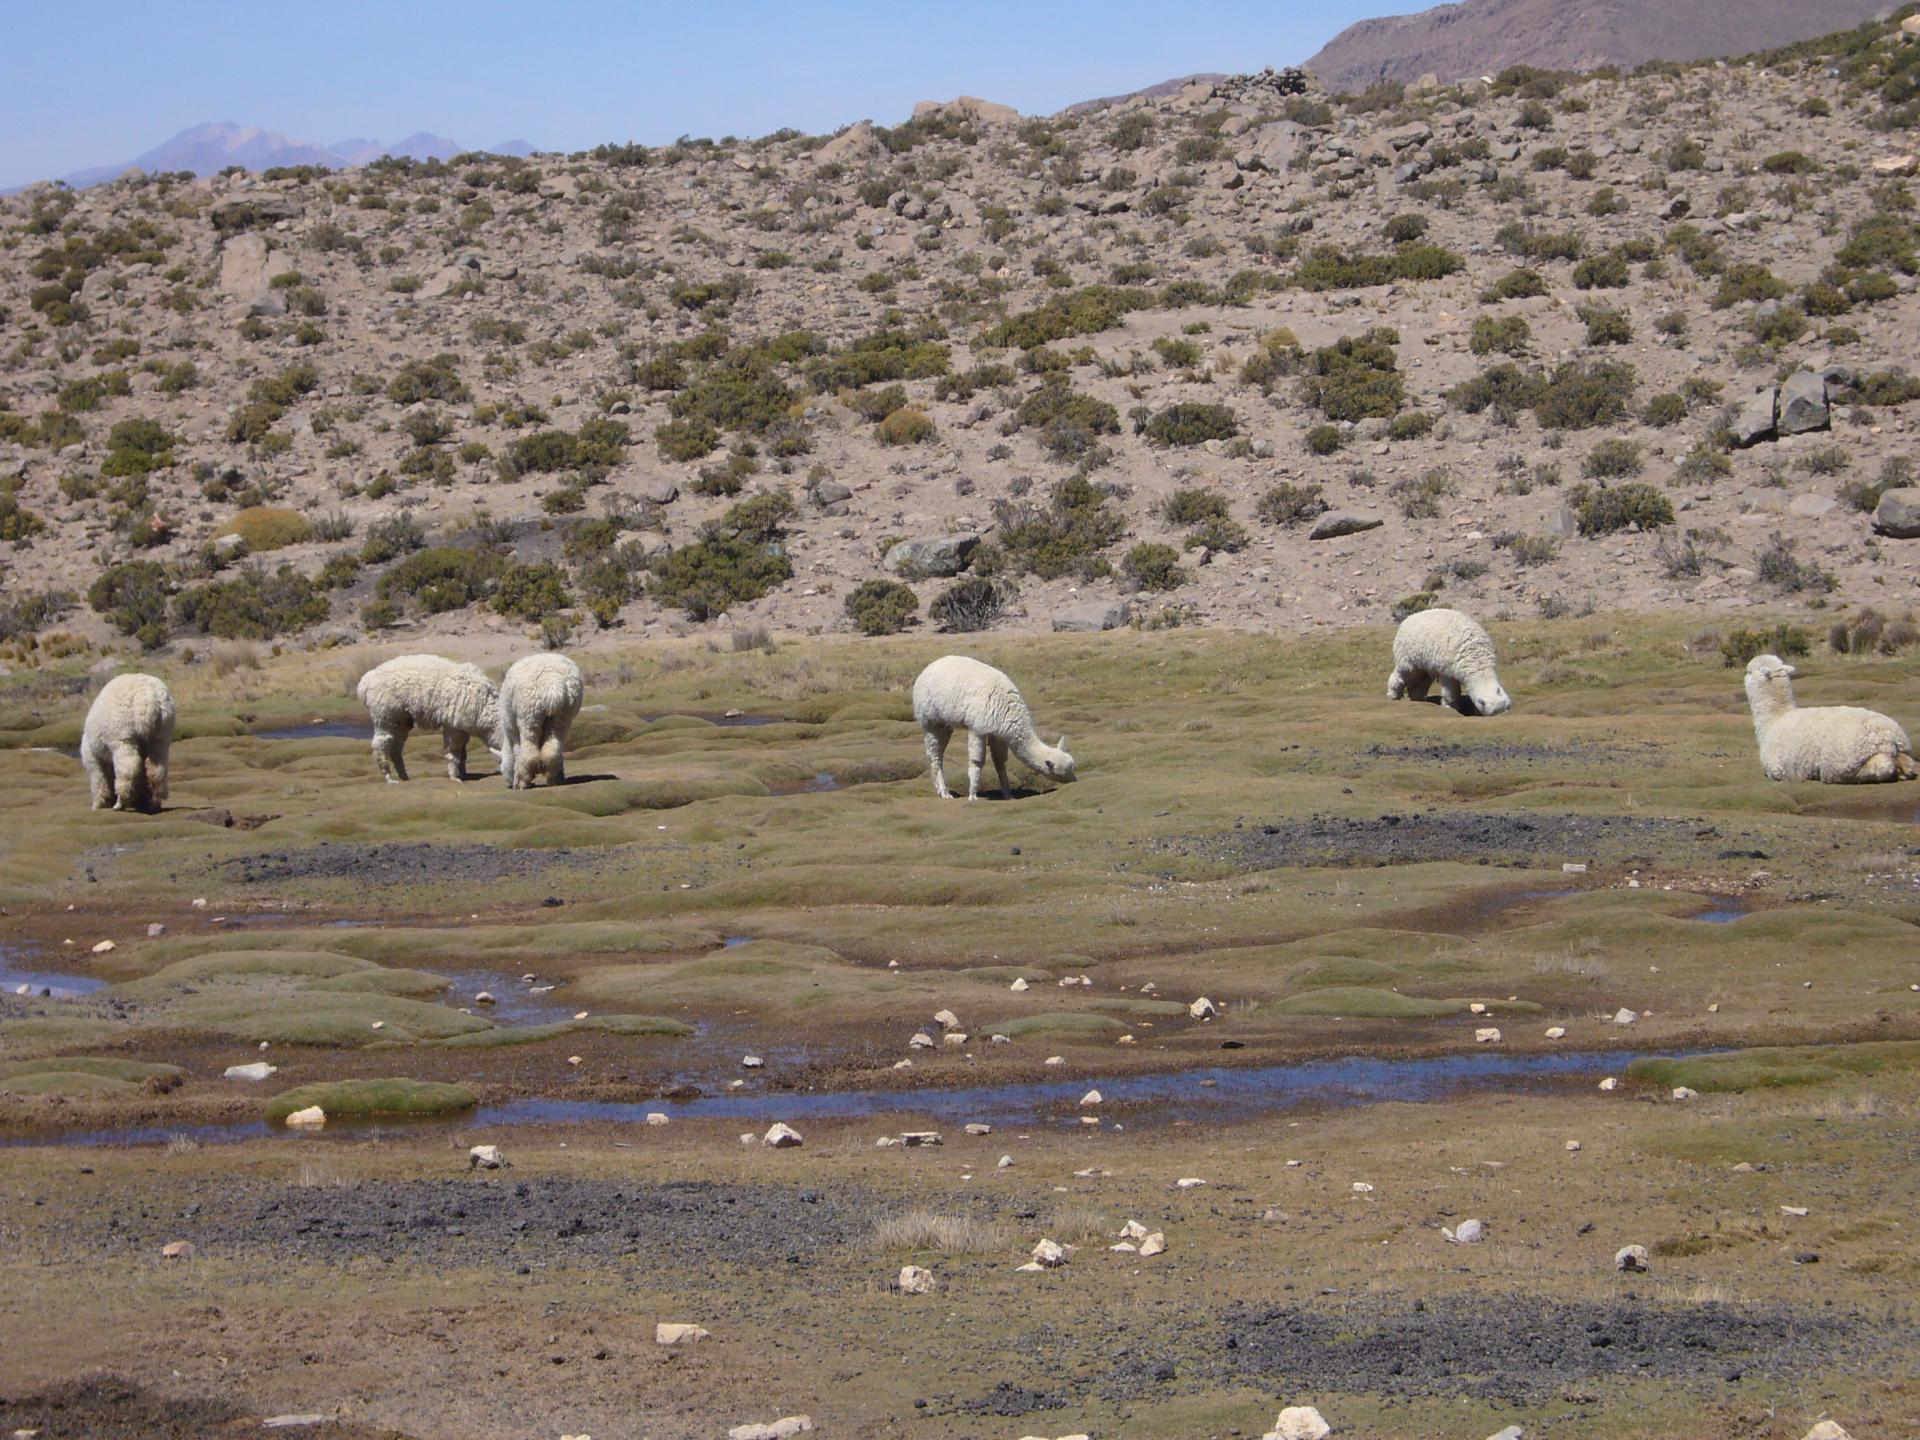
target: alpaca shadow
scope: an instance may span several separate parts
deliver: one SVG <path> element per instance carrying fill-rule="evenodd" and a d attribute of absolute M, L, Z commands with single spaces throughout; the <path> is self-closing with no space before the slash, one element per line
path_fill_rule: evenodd
<path fill-rule="evenodd" d="M 599 782 L 616 781 L 620 776 L 610 773 L 576 774 L 570 773 L 559 784 L 564 787 L 568 787 Z"/>
<path fill-rule="evenodd" d="M 1435 694 L 1417 698 L 1416 703 L 1431 705 L 1437 708 L 1448 709 L 1460 715 L 1472 718 L 1482 718 L 1470 699 L 1463 694 L 1455 704 L 1449 706 L 1442 695 Z"/>

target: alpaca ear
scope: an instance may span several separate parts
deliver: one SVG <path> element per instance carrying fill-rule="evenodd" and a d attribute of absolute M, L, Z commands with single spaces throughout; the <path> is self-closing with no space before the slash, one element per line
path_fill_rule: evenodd
<path fill-rule="evenodd" d="M 1061 733 L 1056 747 L 1064 752 L 1067 748 L 1067 737 L 1065 733 Z"/>

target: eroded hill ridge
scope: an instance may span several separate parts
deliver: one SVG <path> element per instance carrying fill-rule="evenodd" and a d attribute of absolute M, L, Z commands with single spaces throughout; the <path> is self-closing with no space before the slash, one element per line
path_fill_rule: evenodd
<path fill-rule="evenodd" d="M 714 621 L 792 631 L 1206 623 L 1269 630 L 1374 621 L 1437 600 L 1491 618 L 1585 608 L 1901 603 L 1915 579 L 1913 468 L 1917 244 L 1909 131 L 1920 48 L 1895 21 L 1763 59 L 1615 78 L 1510 69 L 1491 83 L 1331 98 L 1269 70 L 1038 120 L 974 99 L 925 106 L 899 126 L 550 155 L 125 180 L 79 193 L 42 186 L 0 202 L 0 304 L 11 340 L 0 362 L 1 630 L 16 659 L 51 631 L 161 645 L 203 638 L 442 639 L 505 626 L 579 644 Z"/>

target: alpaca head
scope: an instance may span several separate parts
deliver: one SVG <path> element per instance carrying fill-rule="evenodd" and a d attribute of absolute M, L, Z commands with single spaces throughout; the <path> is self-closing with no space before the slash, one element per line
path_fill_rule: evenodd
<path fill-rule="evenodd" d="M 1067 749 L 1067 737 L 1062 733 L 1056 746 L 1049 747 L 1042 743 L 1035 747 L 1034 760 L 1038 762 L 1034 767 L 1058 783 L 1071 783 L 1077 779 L 1074 759 Z"/>
<path fill-rule="evenodd" d="M 1746 670 L 1744 688 L 1750 704 L 1791 705 L 1793 701 L 1791 678 L 1797 674 L 1797 669 L 1775 654 L 1763 654 L 1751 659 Z"/>
<path fill-rule="evenodd" d="M 1489 673 L 1462 687 L 1465 696 L 1480 716 L 1492 716 L 1505 713 L 1511 709 L 1511 699 L 1493 674 Z"/>

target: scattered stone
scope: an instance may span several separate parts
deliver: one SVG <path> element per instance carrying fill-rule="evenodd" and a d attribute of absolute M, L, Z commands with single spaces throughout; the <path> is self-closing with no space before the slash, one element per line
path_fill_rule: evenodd
<path fill-rule="evenodd" d="M 1297 1406 L 1284 1408 L 1279 1413 L 1273 1429 L 1263 1435 L 1262 1440 L 1320 1440 L 1332 1433 L 1332 1427 L 1314 1406 Z"/>
<path fill-rule="evenodd" d="M 1612 1023 L 1621 1026 L 1627 1026 L 1636 1023 L 1640 1017 L 1635 1011 L 1622 1007 L 1612 1018 Z"/>
<path fill-rule="evenodd" d="M 1748 448 L 1762 440 L 1774 438 L 1777 390 L 1769 386 L 1756 391 L 1741 407 L 1731 425 L 1729 433 L 1734 446 Z"/>
<path fill-rule="evenodd" d="M 932 1018 L 934 1023 L 946 1030 L 953 1030 L 958 1028 L 960 1024 L 958 1017 L 951 1010 L 941 1009 Z"/>
<path fill-rule="evenodd" d="M 1353 1182 L 1351 1186 L 1352 1192 L 1358 1194 L 1369 1194 L 1374 1193 L 1375 1188 L 1372 1184 L 1365 1182 Z"/>
<path fill-rule="evenodd" d="M 1204 1179 L 1196 1177 L 1184 1177 L 1175 1181 L 1175 1189 L 1184 1190 L 1205 1186 L 1208 1182 Z"/>
<path fill-rule="evenodd" d="M 1546 1038 L 1552 1040 L 1556 1040 L 1564 1038 L 1567 1032 L 1565 1027 L 1557 1025 L 1548 1028 L 1544 1033 Z"/>
<path fill-rule="evenodd" d="M 293 1112 L 286 1117 L 285 1125 L 298 1128 L 305 1127 L 316 1128 L 325 1126 L 327 1118 L 323 1109 L 316 1104 Z"/>
<path fill-rule="evenodd" d="M 943 1145 L 943 1137 L 939 1131 L 927 1131 L 923 1132 L 902 1132 L 898 1140 L 904 1147 L 912 1148 Z"/>
<path fill-rule="evenodd" d="M 1819 373 L 1803 370 L 1790 375 L 1780 389 L 1777 428 L 1780 434 L 1787 435 L 1827 430 L 1831 426 L 1825 379 Z"/>
<path fill-rule="evenodd" d="M 1502 1038 L 1501 1032 L 1497 1027 L 1476 1028 L 1475 1035 L 1476 1043 L 1499 1043 Z"/>
<path fill-rule="evenodd" d="M 265 1062 L 253 1062 L 227 1067 L 223 1073 L 225 1079 L 255 1082 L 264 1081 L 277 1072 L 278 1068 Z"/>
<path fill-rule="evenodd" d="M 103 940 L 91 946 L 91 953 L 97 955 L 109 953 L 117 948 L 115 942 L 111 940 Z"/>
<path fill-rule="evenodd" d="M 1152 1232 L 1139 1242 L 1138 1254 L 1143 1258 L 1151 1257 L 1164 1252 L 1167 1247 L 1163 1232 Z"/>
<path fill-rule="evenodd" d="M 1852 1440 L 1850 1434 L 1837 1422 L 1830 1420 L 1822 1420 L 1814 1425 L 1802 1440 Z"/>
<path fill-rule="evenodd" d="M 190 1259 L 196 1254 L 196 1248 L 192 1241 L 180 1240 L 167 1243 L 162 1247 L 161 1254 L 164 1259 Z"/>
<path fill-rule="evenodd" d="M 1340 538 L 1382 527 L 1384 521 L 1381 517 L 1337 510 L 1328 512 L 1316 521 L 1309 533 L 1309 540 L 1324 540 Z"/>
<path fill-rule="evenodd" d="M 661 1127 L 670 1124 L 670 1117 L 663 1112 L 648 1112 L 645 1118 L 645 1123 L 651 1127 Z"/>
<path fill-rule="evenodd" d="M 470 1170 L 475 1169 L 493 1170 L 510 1167 L 510 1163 L 498 1146 L 490 1144 L 472 1146 L 468 1153 Z"/>
<path fill-rule="evenodd" d="M 1032 1261 L 1041 1268 L 1057 1268 L 1068 1263 L 1069 1254 L 1067 1248 L 1050 1239 L 1043 1239 L 1036 1244 L 1031 1253 Z"/>
<path fill-rule="evenodd" d="M 160 922 L 150 922 L 146 928 L 147 938 L 159 938 L 165 934 L 167 928 L 165 924 Z"/>
<path fill-rule="evenodd" d="M 662 1345 L 692 1344 L 710 1338 L 710 1332 L 697 1324 L 661 1322 L 656 1324 L 656 1343 Z"/>
<path fill-rule="evenodd" d="M 964 1132 L 970 1136 L 984 1136 L 990 1134 L 992 1128 L 990 1124 L 979 1122 L 975 1122 L 964 1125 Z"/>
<path fill-rule="evenodd" d="M 282 1429 L 309 1428 L 327 1424 L 335 1417 L 319 1412 L 306 1412 L 269 1417 L 262 1421 L 262 1429 Z M 560 1440 L 591 1440 L 591 1436 L 575 1437 L 562 1436 Z"/>
<path fill-rule="evenodd" d="M 745 1424 L 731 1428 L 728 1432 L 729 1440 L 789 1440 L 793 1436 L 812 1431 L 813 1425 L 809 1416 L 796 1414 L 768 1423 Z"/>
<path fill-rule="evenodd" d="M 1215 1017 L 1219 1012 L 1217 1007 L 1209 998 L 1202 996 L 1191 1003 L 1187 1009 L 1191 1017 L 1200 1020 L 1207 1020 Z"/>
<path fill-rule="evenodd" d="M 1125 626 L 1131 618 L 1131 606 L 1124 600 L 1099 601 L 1098 600 L 1063 606 L 1053 612 L 1050 623 L 1053 631 L 1059 633 L 1096 633 L 1119 629 Z"/>
<path fill-rule="evenodd" d="M 1009 987 L 1011 991 L 1018 993 L 1026 991 L 1030 988 L 1028 982 L 1022 977 L 1016 977 Z"/>
<path fill-rule="evenodd" d="M 1679 1101 L 1688 1101 L 1698 1097 L 1698 1092 L 1690 1087 L 1682 1085 L 1673 1088 L 1671 1093 L 1674 1100 Z"/>
<path fill-rule="evenodd" d="M 1582 1143 L 1578 1140 L 1568 1140 L 1565 1144 L 1565 1149 L 1567 1153 L 1578 1153 L 1582 1147 Z"/>
<path fill-rule="evenodd" d="M 920 580 L 955 577 L 968 567 L 972 554 L 980 544 L 980 536 L 957 533 L 939 536 L 902 540 L 888 549 L 883 560 L 883 567 L 907 580 Z"/>
<path fill-rule="evenodd" d="M 765 1063 L 761 1057 L 752 1054 L 748 1054 L 742 1057 L 741 1063 L 744 1068 L 752 1069 L 763 1068 Z"/>
<path fill-rule="evenodd" d="M 1468 1245 L 1481 1243 L 1485 1239 L 1486 1229 L 1484 1223 L 1478 1219 L 1467 1219 L 1451 1230 L 1442 1229 L 1443 1235 L 1452 1243 Z"/>
<path fill-rule="evenodd" d="M 1920 487 L 1901 487 L 1883 492 L 1873 513 L 1873 527 L 1878 534 L 1897 539 L 1920 539 Z"/>
<path fill-rule="evenodd" d="M 1488 1440 L 1524 1440 L 1524 1432 L 1523 1427 L 1516 1425 L 1510 1425 L 1488 1437 Z"/>
<path fill-rule="evenodd" d="M 1623 1247 L 1615 1253 L 1613 1262 L 1617 1271 L 1633 1273 L 1646 1272 L 1649 1267 L 1649 1254 L 1644 1246 L 1634 1244 Z"/>
<path fill-rule="evenodd" d="M 1091 1089 L 1082 1096 L 1079 1102 L 1080 1106 L 1096 1106 L 1103 1103 L 1103 1097 L 1097 1089 Z"/>
<path fill-rule="evenodd" d="M 1609 1076 L 1600 1080 L 1598 1088 L 1604 1092 L 1612 1092 L 1618 1088 L 1619 1082 L 1617 1078 Z"/>
<path fill-rule="evenodd" d="M 903 1295 L 921 1295 L 931 1293 L 935 1285 L 933 1272 L 920 1266 L 908 1265 L 900 1270 L 897 1282 L 897 1288 Z"/>

